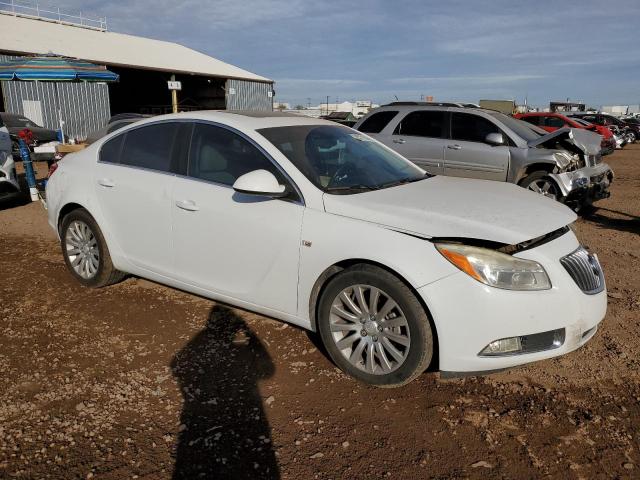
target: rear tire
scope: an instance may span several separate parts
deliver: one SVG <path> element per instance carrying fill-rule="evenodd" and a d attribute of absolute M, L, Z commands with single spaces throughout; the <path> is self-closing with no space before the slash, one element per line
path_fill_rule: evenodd
<path fill-rule="evenodd" d="M 60 229 L 61 247 L 64 260 L 71 274 L 83 285 L 93 288 L 99 288 L 119 282 L 125 277 L 124 273 L 119 271 L 113 266 L 106 242 L 100 229 L 91 215 L 84 209 L 80 208 L 72 211 L 63 218 Z"/>
<path fill-rule="evenodd" d="M 433 336 L 430 321 L 421 303 L 409 287 L 394 275 L 380 268 L 366 264 L 359 264 L 342 271 L 330 280 L 321 294 L 318 305 L 318 331 L 328 354 L 338 367 L 351 376 L 365 383 L 380 387 L 397 387 L 410 382 L 426 370 L 433 356 Z"/>
<path fill-rule="evenodd" d="M 558 201 L 561 197 L 561 193 L 559 188 L 555 181 L 549 177 L 549 173 L 545 171 L 535 171 L 526 176 L 519 182 L 519 186 L 527 189 Z"/>

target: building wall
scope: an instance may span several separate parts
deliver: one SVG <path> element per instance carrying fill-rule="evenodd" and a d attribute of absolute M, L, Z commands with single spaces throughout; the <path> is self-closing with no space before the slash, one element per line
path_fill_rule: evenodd
<path fill-rule="evenodd" d="M 44 127 L 59 130 L 58 109 L 61 109 L 61 116 L 64 122 L 64 132 L 68 137 L 84 139 L 87 134 L 104 126 L 107 122 L 110 116 L 108 89 L 106 84 L 86 83 L 42 82 L 29 82 L 15 81 L 1 83 L 5 111 L 14 113 L 23 114 Z"/>
<path fill-rule="evenodd" d="M 273 96 L 269 96 L 269 92 L 273 91 L 273 85 L 269 83 L 247 81 L 232 79 L 228 79 L 226 83 L 226 106 L 227 110 L 248 110 L 273 111 Z"/>
<path fill-rule="evenodd" d="M 1 81 L 0 86 L 2 93 L 4 111 L 24 115 L 42 126 L 56 130 L 59 128 L 58 109 L 61 110 L 65 134 L 71 138 L 78 138 L 83 139 L 87 134 L 104 126 L 110 117 L 110 110 L 108 88 L 106 84 L 101 83 L 41 82 Z M 16 57 L 0 55 L 0 61 L 6 61 Z"/>

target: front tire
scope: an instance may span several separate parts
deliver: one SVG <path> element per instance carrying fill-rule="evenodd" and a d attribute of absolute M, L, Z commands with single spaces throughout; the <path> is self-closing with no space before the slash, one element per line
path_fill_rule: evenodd
<path fill-rule="evenodd" d="M 346 269 L 331 279 L 321 295 L 318 306 L 318 329 L 323 343 L 332 360 L 346 373 L 365 383 L 381 387 L 396 387 L 408 383 L 425 371 L 433 356 L 433 337 L 429 319 L 422 305 L 408 286 L 395 276 L 383 269 L 362 263 Z"/>
<path fill-rule="evenodd" d="M 559 200 L 561 197 L 561 193 L 555 181 L 549 177 L 548 171 L 535 171 L 522 179 L 519 183 L 520 186 L 524 188 L 535 192 L 545 196 L 554 200 Z"/>
<path fill-rule="evenodd" d="M 84 209 L 76 209 L 65 216 L 62 221 L 60 231 L 62 253 L 66 264 L 72 275 L 83 285 L 93 288 L 100 288 L 121 281 L 126 275 L 114 268 L 103 234 L 92 216 Z"/>

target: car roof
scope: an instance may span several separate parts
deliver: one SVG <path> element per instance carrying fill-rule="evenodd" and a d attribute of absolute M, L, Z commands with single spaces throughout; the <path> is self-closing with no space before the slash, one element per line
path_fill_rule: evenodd
<path fill-rule="evenodd" d="M 496 110 L 477 107 L 468 107 L 458 104 L 447 102 L 440 103 L 420 102 L 392 102 L 392 103 L 384 105 L 370 111 L 367 116 L 375 112 L 388 110 L 404 112 L 422 110 L 445 111 L 465 113 L 477 113 L 479 112 L 487 114 L 503 113 Z"/>
<path fill-rule="evenodd" d="M 303 125 L 326 125 L 337 126 L 335 122 L 315 118 L 302 115 L 264 111 L 237 111 L 215 110 L 204 110 L 200 111 L 186 112 L 174 114 L 160 115 L 149 118 L 139 120 L 135 122 L 135 126 L 169 120 L 201 120 L 221 123 L 241 130 L 244 129 L 256 130 L 264 128 Z"/>

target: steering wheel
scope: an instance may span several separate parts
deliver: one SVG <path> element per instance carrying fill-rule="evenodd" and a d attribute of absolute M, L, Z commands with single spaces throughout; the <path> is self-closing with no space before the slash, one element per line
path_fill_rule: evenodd
<path fill-rule="evenodd" d="M 341 186 L 341 180 L 346 179 L 358 173 L 359 169 L 352 163 L 346 163 L 339 167 L 329 181 L 326 187 L 336 187 Z"/>

